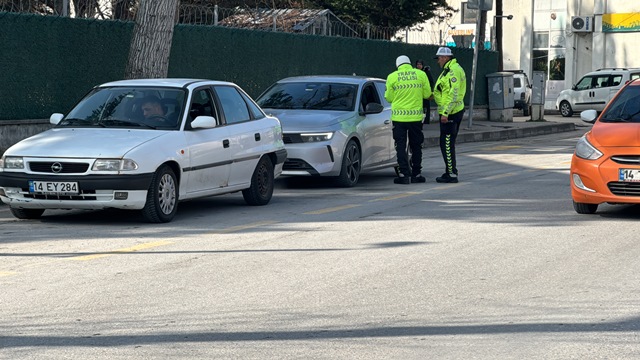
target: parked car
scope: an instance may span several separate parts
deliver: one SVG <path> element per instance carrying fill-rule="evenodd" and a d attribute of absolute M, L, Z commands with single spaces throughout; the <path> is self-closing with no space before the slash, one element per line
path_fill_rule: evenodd
<path fill-rule="evenodd" d="M 586 110 L 581 113 L 582 120 L 594 124 L 591 130 L 584 135 L 577 143 L 575 152 L 572 159 L 570 175 L 571 179 L 571 192 L 575 211 L 581 214 L 591 214 L 596 212 L 600 203 L 625 204 L 640 204 L 640 138 L 638 134 L 640 130 L 640 78 L 624 86 L 605 109 L 598 118 L 596 109 Z"/>
<path fill-rule="evenodd" d="M 39 218 L 46 209 L 100 209 L 111 208 L 139 210 L 149 222 L 168 222 L 174 218 L 179 201 L 220 194 L 240 191 L 249 205 L 265 205 L 271 200 L 275 179 L 281 172 L 286 153 L 279 120 L 265 114 L 248 95 L 233 83 L 207 80 L 183 79 L 144 79 L 111 82 L 94 87 L 66 116 L 59 113 L 51 115 L 50 122 L 56 127 L 17 143 L 8 149 L 0 161 L 0 199 L 7 204 L 15 217 L 22 219 Z"/>
<path fill-rule="evenodd" d="M 513 77 L 514 87 L 513 86 L 514 94 L 514 108 L 522 111 L 524 116 L 529 116 L 530 112 L 531 103 L 532 87 L 526 74 L 523 70 L 505 70 L 513 73 Z"/>
<path fill-rule="evenodd" d="M 320 176 L 335 177 L 338 185 L 348 187 L 356 185 L 362 172 L 396 166 L 396 157 L 392 135 L 391 106 L 384 98 L 385 80 L 376 78 L 353 76 L 303 76 L 283 79 L 275 83 L 257 98 L 257 102 L 267 113 L 279 118 L 283 128 L 283 136 L 288 155 L 283 168 L 283 175 L 302 176 Z"/>
<path fill-rule="evenodd" d="M 570 89 L 566 89 L 561 91 L 556 101 L 556 109 L 558 109 L 563 117 L 568 117 L 573 116 L 574 112 L 592 109 L 599 112 L 603 111 L 606 105 L 619 90 L 624 85 L 628 82 L 635 79 L 640 78 L 640 68 L 603 68 L 586 74 Z"/>

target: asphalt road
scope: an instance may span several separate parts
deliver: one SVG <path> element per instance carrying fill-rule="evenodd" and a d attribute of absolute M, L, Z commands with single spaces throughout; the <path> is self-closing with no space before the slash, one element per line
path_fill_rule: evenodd
<path fill-rule="evenodd" d="M 46 213 L 41 221 L 19 221 L 12 218 L 5 205 L 0 208 L 0 359 L 511 359 L 630 359 L 640 357 L 640 245 L 633 233 L 640 215 L 639 207 L 603 205 L 593 217 L 574 213 L 569 195 L 568 168 L 578 132 L 492 143 L 460 144 L 460 184 L 393 184 L 393 169 L 364 175 L 359 186 L 351 189 L 333 188 L 321 180 L 280 179 L 272 202 L 264 207 L 245 207 L 240 193 L 182 203 L 175 220 L 168 224 L 146 224 L 134 213 L 111 211 Z M 443 166 L 437 149 L 427 149 L 424 165 L 429 180 L 439 175 Z"/>

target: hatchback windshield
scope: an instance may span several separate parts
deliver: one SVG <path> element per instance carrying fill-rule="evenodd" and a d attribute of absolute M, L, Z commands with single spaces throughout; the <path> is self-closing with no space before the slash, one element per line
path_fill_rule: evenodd
<path fill-rule="evenodd" d="M 183 89 L 141 87 L 135 88 L 129 87 L 95 88 L 78 103 L 74 109 L 59 123 L 57 127 L 127 127 L 161 129 L 178 129 L 186 93 Z"/>
<path fill-rule="evenodd" d="M 334 83 L 308 82 L 297 82 L 293 83 L 277 83 L 258 99 L 257 102 L 262 108 L 279 109 L 299 109 L 322 110 L 353 111 L 355 107 L 355 99 L 358 85 Z"/>
<path fill-rule="evenodd" d="M 600 121 L 607 122 L 640 122 L 640 85 L 632 85 L 624 88 L 618 96 L 614 100 L 602 116 Z"/>

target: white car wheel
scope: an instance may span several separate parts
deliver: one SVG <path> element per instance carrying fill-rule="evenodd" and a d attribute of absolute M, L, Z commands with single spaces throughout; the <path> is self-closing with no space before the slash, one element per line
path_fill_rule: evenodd
<path fill-rule="evenodd" d="M 19 219 L 37 219 L 41 217 L 45 210 L 43 209 L 27 209 L 15 208 L 11 207 L 10 210 L 14 217 L 18 218 Z"/>
<path fill-rule="evenodd" d="M 163 165 L 157 170 L 152 179 L 150 187 L 148 191 L 146 204 L 142 210 L 143 215 L 149 222 L 158 223 L 171 221 L 176 215 L 178 198 L 177 191 L 177 184 L 176 177 L 173 170 L 168 165 Z"/>
<path fill-rule="evenodd" d="M 570 117 L 573 115 L 573 111 L 570 104 L 566 101 L 562 101 L 559 106 L 560 112 L 563 117 Z"/>
<path fill-rule="evenodd" d="M 242 191 L 243 197 L 249 205 L 267 205 L 272 197 L 274 186 L 274 167 L 269 156 L 266 155 L 261 158 L 256 167 L 252 176 L 250 187 Z"/>

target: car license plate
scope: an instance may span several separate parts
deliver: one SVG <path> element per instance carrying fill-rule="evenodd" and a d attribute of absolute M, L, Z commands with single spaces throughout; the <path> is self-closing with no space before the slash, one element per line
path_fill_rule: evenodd
<path fill-rule="evenodd" d="M 59 182 L 37 181 L 29 181 L 29 192 L 32 193 L 53 194 L 62 195 L 69 195 L 78 194 L 78 182 Z"/>
<path fill-rule="evenodd" d="M 640 169 L 619 169 L 619 181 L 626 182 L 640 182 Z"/>

